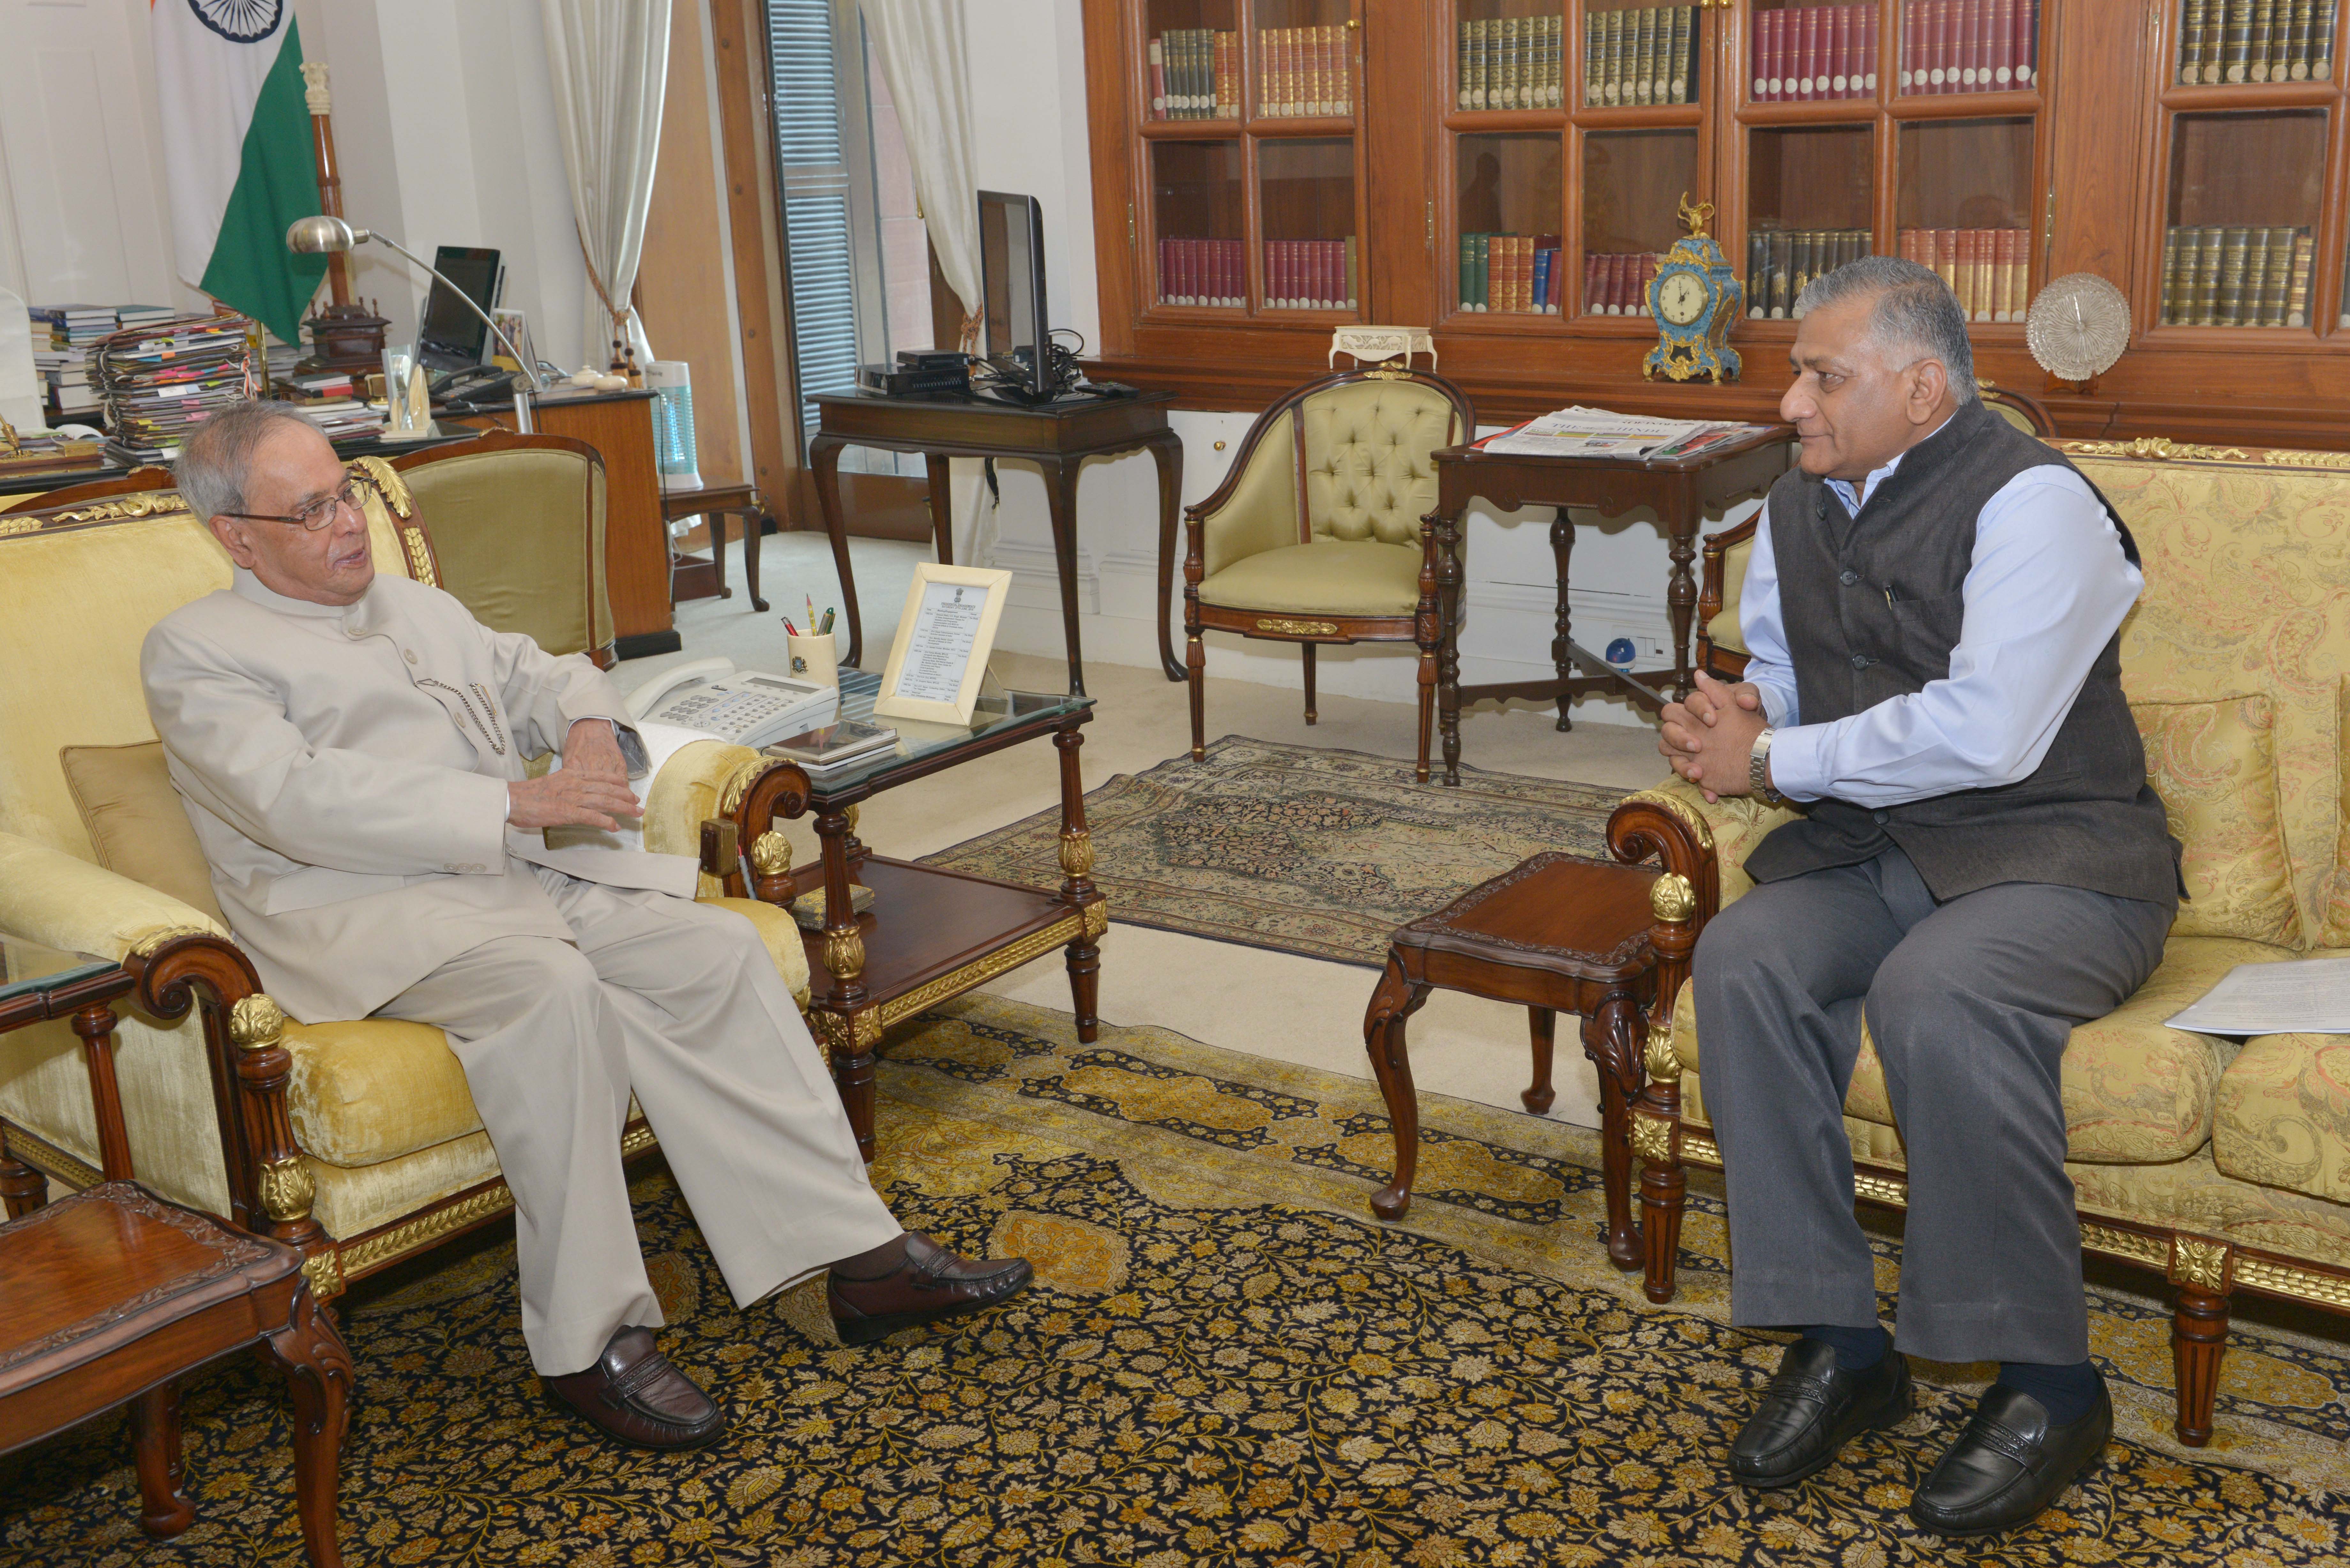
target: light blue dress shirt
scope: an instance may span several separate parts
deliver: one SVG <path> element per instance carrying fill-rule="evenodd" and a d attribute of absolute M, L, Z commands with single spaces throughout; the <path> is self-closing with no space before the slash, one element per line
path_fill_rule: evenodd
<path fill-rule="evenodd" d="M 1980 512 L 1972 561 L 1963 584 L 1964 616 L 1947 678 L 1830 723 L 1804 724 L 1784 628 L 1767 504 L 1760 518 L 1740 604 L 1741 628 L 1752 658 L 1744 678 L 1757 686 L 1774 733 L 1769 760 L 1773 787 L 1794 800 L 1833 797 L 1867 807 L 1889 806 L 1962 790 L 1999 786 L 2022 780 L 2039 766 L 2097 657 L 2143 588 L 2143 574 L 2126 558 L 2117 531 L 2086 483 L 2067 467 L 2052 464 L 2025 470 L 1996 493 Z M 1853 515 L 1901 462 L 1900 457 L 1867 475 L 1857 494 L 1848 481 L 1827 481 Z"/>

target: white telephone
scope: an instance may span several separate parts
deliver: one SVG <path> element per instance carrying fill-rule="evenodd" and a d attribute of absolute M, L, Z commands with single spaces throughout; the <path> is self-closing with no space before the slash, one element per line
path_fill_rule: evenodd
<path fill-rule="evenodd" d="M 696 731 L 754 749 L 779 739 L 831 723 L 837 711 L 837 688 L 754 670 L 738 671 L 729 659 L 719 658 L 688 662 L 654 677 L 629 695 L 626 703 L 630 718 Z"/>

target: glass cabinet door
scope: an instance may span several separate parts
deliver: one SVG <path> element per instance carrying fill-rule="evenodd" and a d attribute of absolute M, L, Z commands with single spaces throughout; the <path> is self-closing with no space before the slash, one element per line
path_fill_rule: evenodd
<path fill-rule="evenodd" d="M 1242 116 L 1241 36 L 1237 21 L 1237 0 L 1147 0 L 1144 15 L 1144 66 L 1147 77 L 1141 99 L 1149 120 L 1236 120 Z"/>
<path fill-rule="evenodd" d="M 1813 277 L 1874 251 L 1874 133 L 1870 125 L 1748 128 L 1747 131 L 1746 276 L 1748 317 L 1774 320 L 1794 319 L 1803 290 Z"/>
<path fill-rule="evenodd" d="M 1897 251 L 1900 256 L 1934 267 L 1952 288 L 1971 322 L 2020 322 L 2029 304 L 2033 175 L 2033 122 L 2028 118 L 1973 120 L 1935 119 L 1903 123 L 1898 140 Z"/>
<path fill-rule="evenodd" d="M 1622 0 L 1586 0 L 1582 8 L 1583 67 L 1580 108 L 1616 109 L 1694 104 L 1700 99 L 1703 8 L 1697 5 L 1644 5 Z"/>
<path fill-rule="evenodd" d="M 2311 328 L 2310 288 L 2324 192 L 2328 131 L 2327 110 L 2310 109 L 2268 112 L 2180 114 L 2172 120 L 2167 209 L 2159 271 L 2158 321 L 2165 326 Z"/>
<path fill-rule="evenodd" d="M 1562 296 L 1558 267 L 1565 198 L 1561 137 L 1554 132 L 1465 135 L 1458 137 L 1455 205 L 1458 225 L 1458 310 L 1474 314 L 1549 315 Z"/>
<path fill-rule="evenodd" d="M 1749 17 L 1745 67 L 1747 100 L 1753 102 L 1784 103 L 1877 99 L 1882 9 L 1876 0 L 1858 4 L 1811 5 L 1786 3 L 1759 4 Z"/>
<path fill-rule="evenodd" d="M 1700 133 L 1693 129 L 1588 130 L 1582 137 L 1581 201 L 1583 262 L 1580 293 L 1581 313 L 1587 316 L 1646 316 L 1647 288 L 1662 256 L 1685 232 L 1679 214 L 1681 197 L 1697 195 Z M 1576 294 L 1567 290 L 1564 296 L 1572 306 Z"/>
<path fill-rule="evenodd" d="M 2037 83 L 2041 36 L 2041 0 L 1900 0 L 1897 89 L 1900 95 L 1923 97 L 2033 90 Z"/>
<path fill-rule="evenodd" d="M 1354 152 L 1352 138 L 1261 140 L 1256 151 L 1261 222 L 1260 297 L 1266 309 L 1352 311 L 1359 299 Z"/>
<path fill-rule="evenodd" d="M 1162 305 L 1231 309 L 1244 307 L 1248 294 L 1242 150 L 1238 140 L 1156 141 L 1149 145 L 1152 179 L 1152 223 L 1157 241 L 1157 298 Z"/>
<path fill-rule="evenodd" d="M 1253 28 L 1253 119 L 1326 119 L 1352 117 L 1357 107 L 1354 36 L 1348 0 L 1253 0 L 1251 9 Z"/>

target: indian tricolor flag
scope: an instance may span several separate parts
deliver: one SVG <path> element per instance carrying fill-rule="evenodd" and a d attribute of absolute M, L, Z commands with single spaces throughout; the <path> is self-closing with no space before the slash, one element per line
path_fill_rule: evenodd
<path fill-rule="evenodd" d="M 299 343 L 299 321 L 327 267 L 324 256 L 293 254 L 284 240 L 289 223 L 319 210 L 316 170 L 300 67 L 302 56 L 291 0 L 151 0 L 154 58 L 179 276 L 197 288 L 262 322 L 284 342 Z"/>

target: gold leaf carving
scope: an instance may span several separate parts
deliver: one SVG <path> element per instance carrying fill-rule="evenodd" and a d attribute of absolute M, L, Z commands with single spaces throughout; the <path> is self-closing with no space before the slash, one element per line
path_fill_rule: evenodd
<path fill-rule="evenodd" d="M 429 587 L 437 587 L 437 576 L 434 571 L 432 557 L 421 530 L 414 526 L 403 527 L 400 532 L 410 564 L 411 579 Z"/>
<path fill-rule="evenodd" d="M 150 957 L 169 942 L 190 937 L 214 935 L 207 928 L 182 925 L 166 926 L 142 937 L 128 950 L 134 956 Z"/>
<path fill-rule="evenodd" d="M 284 1222 L 300 1219 L 309 1214 L 315 1199 L 315 1179 L 299 1156 L 291 1156 L 264 1163 L 258 1173 L 259 1195 L 265 1210 L 273 1220 Z"/>
<path fill-rule="evenodd" d="M 1107 901 L 1088 905 L 1084 911 L 1083 927 L 1086 937 L 1089 940 L 1096 939 L 1102 935 L 1109 922 Z"/>
<path fill-rule="evenodd" d="M 237 1001 L 231 1012 L 229 1026 L 232 1041 L 244 1049 L 256 1050 L 276 1045 L 280 1042 L 286 1018 L 279 1005 L 265 993 L 257 992 Z"/>
<path fill-rule="evenodd" d="M 1679 874 L 1668 872 L 1659 877 L 1652 887 L 1650 899 L 1652 911 L 1659 919 L 1669 923 L 1683 923 L 1694 915 L 1697 906 L 1694 891 L 1687 878 Z"/>
<path fill-rule="evenodd" d="M 737 816 L 746 794 L 760 775 L 774 763 L 769 760 L 754 753 L 737 764 L 728 776 L 721 791 L 720 810 L 723 815 Z"/>
<path fill-rule="evenodd" d="M 1651 1164 L 1666 1165 L 1672 1163 L 1672 1149 L 1676 1123 L 1666 1118 L 1643 1115 L 1634 1115 L 1631 1128 L 1631 1143 L 1633 1153 Z"/>
<path fill-rule="evenodd" d="M 386 460 L 379 456 L 360 456 L 347 462 L 347 472 L 355 471 L 367 479 L 383 498 L 386 504 L 395 516 L 404 520 L 414 515 L 411 493 L 401 477 Z"/>
<path fill-rule="evenodd" d="M 328 1246 L 308 1255 L 300 1269 L 314 1298 L 323 1302 L 341 1294 L 346 1287 L 338 1249 Z"/>
<path fill-rule="evenodd" d="M 2230 1247 L 2226 1242 L 2200 1241 L 2174 1234 L 2168 1274 L 2173 1282 L 2190 1285 L 2216 1294 L 2226 1293 Z"/>
<path fill-rule="evenodd" d="M 1094 853 L 1088 831 L 1080 829 L 1064 832 L 1059 838 L 1058 864 L 1066 876 L 1073 878 L 1087 877 L 1094 866 Z"/>
<path fill-rule="evenodd" d="M 1269 618 L 1258 619 L 1255 624 L 1256 630 L 1281 635 L 1306 637 L 1336 635 L 1340 628 L 1334 622 L 1328 621 Z M 1376 376 L 1379 372 L 1368 372 Z"/>
<path fill-rule="evenodd" d="M 827 930 L 825 937 L 824 961 L 827 971 L 837 980 L 852 979 L 862 972 L 866 960 L 864 945 L 860 931 L 854 927 L 838 929 Z"/>
<path fill-rule="evenodd" d="M 771 829 L 758 836 L 752 845 L 751 860 L 754 870 L 764 877 L 782 875 L 789 870 L 791 855 L 788 841 L 782 833 Z"/>
<path fill-rule="evenodd" d="M 157 515 L 189 513 L 189 507 L 175 490 L 144 492 L 98 501 L 86 506 L 49 514 L 46 521 L 50 525 L 78 523 L 116 522 Z"/>

